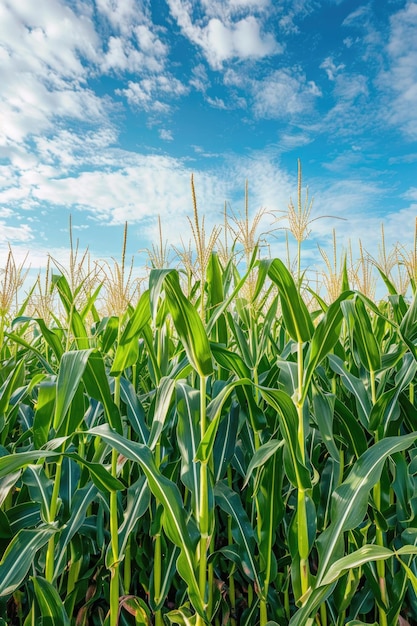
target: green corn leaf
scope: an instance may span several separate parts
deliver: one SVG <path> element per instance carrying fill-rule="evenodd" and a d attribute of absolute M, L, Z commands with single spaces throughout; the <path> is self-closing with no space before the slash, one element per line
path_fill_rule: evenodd
<path fill-rule="evenodd" d="M 7 515 L 13 535 L 16 535 L 18 531 L 37 526 L 41 523 L 40 508 L 39 504 L 28 501 L 15 506 L 7 511 Z"/>
<path fill-rule="evenodd" d="M 250 379 L 251 375 L 251 371 L 244 361 L 241 356 L 236 353 L 217 343 L 212 342 L 210 345 L 215 360 L 220 366 L 232 372 L 239 378 L 245 378 Z"/>
<path fill-rule="evenodd" d="M 145 412 L 132 384 L 128 380 L 123 377 L 120 378 L 121 398 L 125 404 L 127 409 L 127 416 L 130 424 L 139 437 L 140 437 L 141 443 L 147 444 L 149 439 L 149 432 L 145 420 Z"/>
<path fill-rule="evenodd" d="M 233 523 L 233 531 L 234 539 L 240 548 L 239 552 L 241 559 L 241 564 L 244 572 L 252 581 L 253 579 L 260 590 L 262 587 L 254 555 L 255 553 L 256 539 L 255 534 L 246 512 L 243 508 L 240 497 L 233 490 L 228 487 L 224 481 L 219 481 L 214 488 L 215 499 L 218 504 L 226 513 L 232 517 Z"/>
<path fill-rule="evenodd" d="M 200 489 L 200 466 L 194 461 L 200 440 L 200 392 L 180 382 L 179 382 L 176 389 L 177 393 L 176 410 L 178 415 L 177 428 L 177 440 L 179 449 L 181 456 L 181 478 L 185 486 L 189 489 L 193 496 L 194 508 L 197 512 Z"/>
<path fill-rule="evenodd" d="M 112 376 L 118 376 L 128 367 L 134 364 L 137 360 L 139 352 L 139 347 L 138 338 L 143 327 L 149 322 L 151 315 L 149 295 L 149 290 L 142 293 L 137 305 L 124 330 L 118 344 L 112 367 L 110 372 Z"/>
<path fill-rule="evenodd" d="M 164 570 L 160 588 L 160 599 L 158 603 L 154 602 L 155 595 L 154 584 L 154 576 L 151 576 L 150 585 L 149 602 L 151 607 L 154 612 L 160 610 L 164 604 L 167 597 L 173 580 L 176 573 L 176 562 L 180 552 L 178 547 L 174 546 L 165 560 L 164 558 Z"/>
<path fill-rule="evenodd" d="M 155 408 L 152 423 L 151 430 L 147 444 L 152 451 L 161 437 L 160 436 L 169 413 L 176 384 L 176 381 L 174 377 L 163 377 L 160 382 L 157 389 L 155 401 Z"/>
<path fill-rule="evenodd" d="M 221 418 L 222 409 L 233 390 L 238 387 L 252 384 L 250 380 L 244 379 L 233 381 L 224 386 L 220 392 L 207 406 L 207 415 L 210 421 L 205 433 L 199 444 L 195 457 L 195 460 L 203 462 L 207 462 L 211 458 L 215 441 Z"/>
<path fill-rule="evenodd" d="M 258 246 L 255 246 L 247 269 L 242 279 L 237 272 L 236 274 L 235 287 L 232 293 L 220 304 L 216 307 L 207 324 L 207 334 L 210 335 L 215 325 L 220 317 L 225 314 L 230 305 L 235 299 L 237 295 L 244 285 L 248 277 L 252 270 L 258 262 L 257 258 L 258 256 Z"/>
<path fill-rule="evenodd" d="M 331 369 L 337 374 L 339 374 L 346 389 L 352 393 L 356 400 L 356 404 L 359 418 L 362 424 L 367 427 L 369 423 L 369 417 L 371 410 L 371 400 L 362 380 L 355 377 L 346 369 L 342 360 L 337 356 L 329 353 L 328 358 Z"/>
<path fill-rule="evenodd" d="M 89 357 L 93 349 L 87 350 L 76 350 L 67 352 L 62 356 L 57 381 L 57 390 L 53 426 L 56 431 L 62 430 L 65 435 L 68 434 L 68 429 L 63 426 L 68 410 L 80 383 Z"/>
<path fill-rule="evenodd" d="M 70 621 L 65 609 L 62 601 L 55 587 L 49 582 L 43 578 L 39 577 L 32 577 L 32 581 L 34 588 L 34 592 L 35 601 L 39 609 L 40 614 L 42 618 L 42 623 L 51 626 L 70 626 Z"/>
<path fill-rule="evenodd" d="M 155 464 L 151 450 L 145 445 L 132 442 L 113 431 L 106 425 L 101 425 L 86 432 L 90 434 L 100 436 L 104 442 L 113 447 L 121 454 L 140 465 L 148 480 L 149 486 L 153 494 L 162 505 L 164 509 L 164 526 L 167 537 L 181 550 L 177 563 L 178 572 L 187 584 L 190 598 L 197 612 L 204 614 L 202 600 L 200 596 L 198 582 L 195 575 L 196 567 L 194 559 L 194 546 L 187 528 L 187 515 L 182 503 L 180 493 L 177 485 L 162 475 Z"/>
<path fill-rule="evenodd" d="M 334 562 L 317 587 L 313 589 L 301 608 L 295 614 L 290 621 L 290 626 L 304 626 L 309 623 L 310 616 L 314 615 L 318 608 L 332 592 L 337 581 L 346 571 L 359 567 L 368 563 L 380 560 L 386 560 L 394 556 L 402 554 L 403 548 L 410 548 L 409 554 L 417 554 L 417 546 L 406 546 L 395 552 L 385 547 L 372 544 L 363 546 L 350 554 L 343 557 Z"/>
<path fill-rule="evenodd" d="M 220 422 L 213 448 L 214 484 L 221 480 L 225 475 L 230 462 L 234 455 L 239 424 L 239 406 L 236 404 L 232 404 L 232 407 L 224 419 Z"/>
<path fill-rule="evenodd" d="M 49 519 L 49 512 L 53 487 L 53 481 L 47 477 L 45 471 L 41 465 L 29 465 L 23 473 L 22 478 L 23 483 L 28 487 L 31 500 L 40 504 L 41 508 L 42 516 L 45 522 L 53 522 L 54 520 Z"/>
<path fill-rule="evenodd" d="M 74 303 L 75 297 L 72 293 L 66 277 L 62 275 L 52 275 L 52 282 L 59 294 L 62 303 L 70 321 L 70 327 L 75 339 L 78 350 L 87 350 L 89 347 L 89 341 L 88 334 L 80 314 L 76 308 Z M 80 285 L 78 291 L 81 289 L 82 285 Z"/>
<path fill-rule="evenodd" d="M 244 482 L 241 489 L 245 488 L 249 481 L 253 471 L 257 468 L 263 466 L 284 444 L 284 440 L 272 439 L 259 447 L 251 459 L 247 469 Z"/>
<path fill-rule="evenodd" d="M 65 455 L 72 459 L 73 459 L 83 466 L 88 468 L 91 478 L 94 483 L 99 490 L 107 492 L 120 491 L 124 490 L 124 486 L 122 482 L 110 474 L 101 463 L 94 463 L 86 460 L 75 453 L 68 453 Z"/>
<path fill-rule="evenodd" d="M 275 259 L 272 261 L 264 261 L 260 263 L 268 263 L 268 275 L 273 282 L 278 286 L 283 317 L 286 328 L 292 339 L 298 342 L 305 342 L 310 340 L 314 332 L 314 328 L 310 314 L 303 300 L 292 276 L 282 261 Z"/>
<path fill-rule="evenodd" d="M 0 415 L 6 413 L 10 403 L 10 399 L 15 390 L 23 385 L 24 375 L 24 362 L 22 359 L 12 370 L 5 381 L 0 388 Z"/>
<path fill-rule="evenodd" d="M 6 549 L 0 562 L 0 597 L 12 594 L 21 584 L 28 572 L 34 560 L 37 551 L 45 545 L 57 530 L 49 525 L 30 530 L 22 530 L 18 532 Z"/>
<path fill-rule="evenodd" d="M 37 461 L 44 458 L 55 458 L 58 456 L 55 452 L 43 450 L 34 450 L 31 451 L 8 455 L 0 457 L 0 478 L 4 477 Z"/>
<path fill-rule="evenodd" d="M 43 337 L 48 345 L 49 345 L 58 361 L 60 360 L 62 355 L 64 352 L 64 348 L 57 333 L 47 327 L 47 326 L 42 318 L 22 317 L 23 316 L 13 319 L 12 327 L 20 323 L 35 322 L 39 327 Z M 49 365 L 42 354 L 33 347 L 25 343 L 21 344 L 33 351 L 41 357 L 43 365 L 48 365 L 49 370 Z"/>
<path fill-rule="evenodd" d="M 337 546 L 344 532 L 357 526 L 362 522 L 367 509 L 369 492 L 378 481 L 380 477 L 384 463 L 390 455 L 407 449 L 414 443 L 417 437 L 417 432 L 406 435 L 395 437 L 388 437 L 375 444 L 360 457 L 353 467 L 347 479 L 337 488 L 332 497 L 331 516 L 332 520 L 330 525 L 321 535 L 318 541 L 319 547 L 319 568 L 317 576 L 317 586 L 320 586 L 332 563 Z"/>
<path fill-rule="evenodd" d="M 263 465 L 260 474 L 256 490 L 256 499 L 258 515 L 257 524 L 258 541 L 259 545 L 260 567 L 265 586 L 263 595 L 267 595 L 267 590 L 270 583 L 276 579 L 277 573 L 277 563 L 274 551 L 274 546 L 276 542 L 276 533 L 284 514 L 284 505 L 282 497 L 282 490 L 284 474 L 282 460 L 282 450 L 278 449 Z"/>
<path fill-rule="evenodd" d="M 334 439 L 333 430 L 334 413 L 335 397 L 331 394 L 326 394 L 318 389 L 313 389 L 313 403 L 315 419 L 324 443 L 329 453 L 336 461 L 340 461 L 340 455 Z"/>
<path fill-rule="evenodd" d="M 97 488 L 93 483 L 87 487 L 77 490 L 72 502 L 72 509 L 71 514 L 59 536 L 55 550 L 54 571 L 54 581 L 62 572 L 67 564 L 67 553 L 69 544 L 84 522 L 88 507 L 93 501 L 97 494 Z"/>
<path fill-rule="evenodd" d="M 107 420 L 111 427 L 121 433 L 122 427 L 120 413 L 114 402 L 110 389 L 109 382 L 106 372 L 103 357 L 97 350 L 90 351 L 83 372 L 83 381 L 89 395 L 101 402 L 104 408 Z"/>
<path fill-rule="evenodd" d="M 158 311 L 161 305 L 160 298 L 164 285 L 165 278 L 171 273 L 176 270 L 168 269 L 152 269 L 150 273 L 149 282 L 150 306 L 153 320 L 156 320 Z"/>
<path fill-rule="evenodd" d="M 181 289 L 177 272 L 173 271 L 165 276 L 165 291 L 169 309 L 173 319 L 175 327 L 183 345 L 190 363 L 193 367 L 201 376 L 205 377 L 211 374 L 213 370 L 212 358 L 208 338 L 202 322 L 196 310 L 184 295 Z"/>
<path fill-rule="evenodd" d="M 54 409 L 56 397 L 56 382 L 53 380 L 43 380 L 38 388 L 38 394 L 33 425 L 33 434 L 35 447 L 39 449 L 48 441 L 52 424 L 54 413 Z"/>
<path fill-rule="evenodd" d="M 295 482 L 295 486 L 300 489 L 307 489 L 311 488 L 311 481 L 309 471 L 301 461 L 302 457 L 298 439 L 298 417 L 296 408 L 291 398 L 284 392 L 280 390 L 267 388 L 259 386 L 259 390 L 262 396 L 278 413 L 281 431 L 286 443 L 288 453 L 291 459 L 291 466 L 295 476 L 287 476 L 290 480 Z"/>
<path fill-rule="evenodd" d="M 20 478 L 21 472 L 17 471 L 9 474 L 0 479 L 0 506 L 2 505 L 10 492 L 12 488 Z"/>
<path fill-rule="evenodd" d="M 417 338 L 417 293 L 414 297 L 412 302 L 404 316 L 401 322 L 400 327 L 400 331 L 402 336 L 404 340 L 407 340 L 407 345 L 413 344 Z"/>
<path fill-rule="evenodd" d="M 150 496 L 149 488 L 147 484 L 145 476 L 141 476 L 136 483 L 129 487 L 127 494 L 127 502 L 123 517 L 123 521 L 119 528 L 118 534 L 119 542 L 119 554 L 120 556 L 124 555 L 127 543 L 130 535 L 133 531 L 138 521 L 145 513 L 149 506 Z"/>
<path fill-rule="evenodd" d="M 340 330 L 343 320 L 343 313 L 340 304 L 352 295 L 354 292 L 348 292 L 343 294 L 329 306 L 325 314 L 315 329 L 307 355 L 306 360 L 302 397 L 300 401 L 303 405 L 307 395 L 312 377 L 318 365 L 329 353 L 339 339 Z"/>

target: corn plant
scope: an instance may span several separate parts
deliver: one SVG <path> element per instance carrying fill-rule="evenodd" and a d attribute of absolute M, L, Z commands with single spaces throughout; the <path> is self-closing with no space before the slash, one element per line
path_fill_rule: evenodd
<path fill-rule="evenodd" d="M 372 299 L 371 262 L 363 252 L 355 274 L 347 265 L 347 255 L 330 265 L 336 278 L 326 298 L 305 288 L 298 254 L 296 276 L 279 258 L 259 260 L 259 249 L 245 201 L 245 224 L 237 221 L 235 226 L 251 236 L 242 270 L 232 244 L 230 257 L 216 253 L 217 228 L 207 242 L 194 195 L 194 231 L 197 247 L 197 273 L 164 267 L 155 257 L 148 278 L 131 300 L 132 274 L 125 271 L 125 259 L 112 270 L 120 300 L 111 291 L 104 313 L 99 309 L 109 285 L 90 283 L 90 273 L 71 260 L 78 272 L 48 274 L 36 305 L 29 299 L 13 313 L 10 307 L 2 317 L 0 388 L 0 624 L 27 626 L 44 623 L 77 626 L 155 625 L 330 626 L 349 624 L 412 625 L 417 620 L 417 411 L 415 393 L 417 366 L 417 296 L 407 296 L 393 278 L 391 265 L 377 264 L 388 294 L 380 303 Z"/>

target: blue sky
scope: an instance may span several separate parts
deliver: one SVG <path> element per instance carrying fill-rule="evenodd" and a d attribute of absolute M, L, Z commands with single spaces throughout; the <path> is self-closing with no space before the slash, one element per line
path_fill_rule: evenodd
<path fill-rule="evenodd" d="M 225 201 L 236 215 L 243 210 L 245 179 L 249 180 L 249 205 L 252 216 L 262 207 L 267 211 L 260 226 L 266 231 L 286 222 L 273 223 L 278 211 L 286 211 L 290 197 L 296 198 L 297 158 L 303 162 L 303 180 L 314 200 L 312 218 L 327 214 L 335 217 L 313 221 L 306 261 L 314 265 L 318 256 L 317 243 L 326 248 L 335 227 L 340 246 L 355 245 L 360 237 L 365 248 L 376 255 L 382 221 L 388 244 L 412 245 L 417 204 L 417 1 L 403 0 L 0 0 L 0 257 L 11 243 L 18 259 L 28 252 L 32 268 L 44 265 L 48 252 L 63 262 L 68 252 L 68 223 L 70 213 L 81 248 L 88 246 L 93 258 L 119 257 L 124 221 L 129 223 L 128 251 L 146 262 L 140 251 L 156 242 L 158 214 L 162 221 L 164 237 L 177 246 L 190 240 L 187 217 L 192 211 L 190 177 L 193 172 L 200 212 L 206 215 L 206 229 L 221 221 Z M 285 256 L 284 234 L 281 229 L 271 243 L 274 255 Z"/>

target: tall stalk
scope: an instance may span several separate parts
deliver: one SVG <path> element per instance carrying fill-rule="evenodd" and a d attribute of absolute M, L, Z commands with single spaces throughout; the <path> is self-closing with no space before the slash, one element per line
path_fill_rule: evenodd
<path fill-rule="evenodd" d="M 208 476 L 208 466 L 207 462 L 200 462 L 200 483 L 199 506 L 198 516 L 200 536 L 198 551 L 199 565 L 199 586 L 200 596 L 204 606 L 206 606 L 207 598 L 206 599 L 207 576 L 207 553 L 209 538 L 209 525 Z M 206 431 L 206 423 L 207 419 L 206 412 L 206 392 L 207 378 L 204 376 L 200 376 L 200 431 L 202 440 Z M 197 626 L 202 626 L 204 623 L 203 617 L 197 616 Z"/>
<path fill-rule="evenodd" d="M 299 485 L 297 499 L 297 522 L 299 542 L 300 571 L 301 593 L 302 597 L 306 593 L 309 587 L 310 573 L 308 560 L 309 552 L 308 528 L 306 494 L 304 489 Z M 299 341 L 297 345 L 297 359 L 298 381 L 297 403 L 296 403 L 298 418 L 298 440 L 302 463 L 305 464 L 305 451 L 304 412 L 304 406 L 302 401 L 303 393 L 303 377 L 304 371 L 303 358 L 303 343 Z"/>

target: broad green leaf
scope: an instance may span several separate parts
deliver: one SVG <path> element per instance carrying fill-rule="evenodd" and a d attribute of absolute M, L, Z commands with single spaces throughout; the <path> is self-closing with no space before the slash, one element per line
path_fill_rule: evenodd
<path fill-rule="evenodd" d="M 335 399 L 334 394 L 326 394 L 318 389 L 313 390 L 313 396 L 314 418 L 317 422 L 318 429 L 325 445 L 329 453 L 333 458 L 334 460 L 339 461 L 340 455 L 334 439 L 333 430 L 334 411 Z"/>
<path fill-rule="evenodd" d="M 176 409 L 178 417 L 177 424 L 177 440 L 179 451 L 181 455 L 181 478 L 184 484 L 190 491 L 193 497 L 194 509 L 196 513 L 196 519 L 198 519 L 200 484 L 200 465 L 195 462 L 196 453 L 200 440 L 200 392 L 180 382 L 176 386 L 177 397 L 176 404 Z"/>
<path fill-rule="evenodd" d="M 49 526 L 41 526 L 32 530 L 20 530 L 10 543 L 7 548 L 0 562 L 0 597 L 12 594 L 20 585 L 29 571 L 38 550 L 43 547 L 56 532 L 56 528 Z"/>
<path fill-rule="evenodd" d="M 70 325 L 70 328 L 74 336 L 77 347 L 80 350 L 88 350 L 89 346 L 89 341 L 88 334 L 80 314 L 75 306 L 75 299 L 76 293 L 72 294 L 68 281 L 64 275 L 52 275 L 52 282 L 58 291 L 62 303 L 67 314 Z M 76 288 L 76 292 L 81 289 L 82 285 Z"/>
<path fill-rule="evenodd" d="M 68 547 L 72 539 L 81 527 L 84 521 L 88 507 L 93 501 L 97 494 L 97 487 L 93 484 L 89 484 L 87 487 L 77 490 L 72 502 L 72 509 L 70 518 L 65 523 L 65 525 L 59 536 L 55 550 L 54 571 L 54 581 L 62 572 L 68 563 L 66 558 Z"/>
<path fill-rule="evenodd" d="M 277 258 L 272 261 L 264 261 L 260 263 L 268 263 L 268 274 L 270 278 L 278 287 L 283 318 L 287 330 L 292 339 L 298 342 L 303 343 L 310 340 L 314 332 L 314 328 L 311 317 L 306 305 L 303 300 L 292 276 L 282 261 Z"/>
<path fill-rule="evenodd" d="M 105 369 L 104 361 L 102 356 L 98 351 L 94 350 L 89 353 L 83 374 L 83 381 L 89 395 L 101 402 L 104 408 L 107 419 L 111 427 L 119 432 L 122 432 L 122 427 L 120 413 L 114 402 L 110 389 L 109 382 Z"/>
<path fill-rule="evenodd" d="M 70 620 L 65 610 L 64 605 L 55 587 L 49 582 L 43 578 L 39 577 L 33 577 L 32 580 L 34 588 L 34 593 L 35 601 L 39 609 L 43 624 L 47 624 L 49 626 L 70 626 Z"/>
<path fill-rule="evenodd" d="M 155 406 L 152 422 L 151 430 L 147 444 L 152 451 L 158 442 L 162 431 L 169 414 L 170 408 L 172 404 L 172 398 L 177 382 L 174 377 L 163 377 L 160 382 L 156 391 Z"/>
<path fill-rule="evenodd" d="M 295 476 L 288 477 L 292 482 L 295 478 L 295 486 L 301 489 L 307 489 L 311 488 L 311 481 L 309 471 L 302 461 L 302 456 L 298 439 L 298 417 L 296 408 L 293 401 L 285 392 L 275 389 L 270 389 L 260 386 L 259 390 L 265 401 L 277 411 L 282 435 L 284 437 L 291 460 L 291 466 Z"/>
<path fill-rule="evenodd" d="M 148 444 L 149 432 L 145 420 L 145 412 L 132 384 L 128 380 L 123 377 L 120 378 L 121 398 L 124 403 L 125 403 L 127 411 L 127 416 L 130 424 L 134 430 L 139 435 L 141 443 Z"/>
<path fill-rule="evenodd" d="M 12 326 L 30 321 L 34 322 L 38 325 L 45 340 L 52 350 L 58 361 L 59 361 L 64 351 L 63 346 L 56 332 L 48 328 L 43 319 L 41 318 L 19 317 L 14 319 Z M 28 344 L 22 343 L 22 345 L 26 345 L 29 349 L 34 351 L 42 360 L 42 364 L 49 366 L 43 355 L 37 351 L 34 347 Z M 13 336 L 14 341 L 18 340 Z"/>
<path fill-rule="evenodd" d="M 12 370 L 5 381 L 0 388 L 0 415 L 5 414 L 9 406 L 11 396 L 15 390 L 19 387 L 23 385 L 24 377 L 24 360 L 21 360 Z"/>
<path fill-rule="evenodd" d="M 241 489 L 245 488 L 249 481 L 253 471 L 257 468 L 263 466 L 268 460 L 272 456 L 284 445 L 284 440 L 271 439 L 271 440 L 262 445 L 257 449 L 248 466 L 244 482 Z"/>
<path fill-rule="evenodd" d="M 241 386 L 250 385 L 251 381 L 245 379 L 233 381 L 224 386 L 220 392 L 207 406 L 207 415 L 210 421 L 205 433 L 199 444 L 196 454 L 195 459 L 202 462 L 207 462 L 211 458 L 216 437 L 221 417 L 222 409 L 224 405 L 235 388 Z"/>
<path fill-rule="evenodd" d="M 39 386 L 33 425 L 33 434 L 35 447 L 39 449 L 48 441 L 53 420 L 56 395 L 56 380 L 42 380 Z"/>
<path fill-rule="evenodd" d="M 118 376 L 128 367 L 132 365 L 136 362 L 138 355 L 138 339 L 142 328 L 147 324 L 151 317 L 150 303 L 149 296 L 149 290 L 142 293 L 137 305 L 124 330 L 118 344 L 111 371 L 111 376 Z"/>
<path fill-rule="evenodd" d="M 379 370 L 381 366 L 381 356 L 380 349 L 375 337 L 369 315 L 361 298 L 356 298 L 356 301 L 344 300 L 341 304 L 342 309 L 348 323 L 351 333 L 352 340 L 358 351 L 361 364 L 369 371 L 375 372 Z"/>
<path fill-rule="evenodd" d="M 29 465 L 24 472 L 22 476 L 22 481 L 28 487 L 31 500 L 40 504 L 43 520 L 50 523 L 56 521 L 49 518 L 49 513 L 53 487 L 53 481 L 47 477 L 45 471 L 41 465 Z"/>
<path fill-rule="evenodd" d="M 67 414 L 68 410 L 80 383 L 89 357 L 93 349 L 87 350 L 76 350 L 67 352 L 62 356 L 57 381 L 57 391 L 54 416 L 53 425 L 55 431 L 63 430 L 64 435 L 70 434 L 66 428 L 61 429 Z"/>
<path fill-rule="evenodd" d="M 360 457 L 353 467 L 348 477 L 336 490 L 332 496 L 331 524 L 321 535 L 319 539 L 319 566 L 316 586 L 320 586 L 332 563 L 337 544 L 345 531 L 357 527 L 362 521 L 367 510 L 369 492 L 379 479 L 386 459 L 392 454 L 405 450 L 411 446 L 417 438 L 417 432 L 397 437 L 388 437 L 375 444 Z"/>
<path fill-rule="evenodd" d="M 41 523 L 40 506 L 38 503 L 34 503 L 30 501 L 26 501 L 11 508 L 7 511 L 7 515 L 13 535 L 16 535 L 18 531 L 23 529 L 37 526 Z"/>
<path fill-rule="evenodd" d="M 315 329 L 309 348 L 306 359 L 302 397 L 299 403 L 304 403 L 308 393 L 311 380 L 315 370 L 320 362 L 327 356 L 339 339 L 340 331 L 343 319 L 343 313 L 340 304 L 345 300 L 351 296 L 353 292 L 348 292 L 343 294 L 329 306 L 325 314 Z"/>
<path fill-rule="evenodd" d="M 123 517 L 123 521 L 118 530 L 119 546 L 119 555 L 124 555 L 128 540 L 138 521 L 145 513 L 149 505 L 150 497 L 149 488 L 146 481 L 145 476 L 142 475 L 127 491 L 127 502 Z"/>
<path fill-rule="evenodd" d="M 55 458 L 58 456 L 55 452 L 43 450 L 32 450 L 34 451 L 23 452 L 0 457 L 0 478 L 23 468 L 30 464 L 32 464 L 40 459 L 47 458 Z"/>
<path fill-rule="evenodd" d="M 92 480 L 99 490 L 108 492 L 124 490 L 124 485 L 115 477 L 110 474 L 101 463 L 89 462 L 75 453 L 65 453 L 69 458 L 73 459 L 82 465 L 88 468 Z"/>
<path fill-rule="evenodd" d="M 215 361 L 224 368 L 234 373 L 239 378 L 245 378 L 250 379 L 251 375 L 251 371 L 240 355 L 217 343 L 212 342 L 210 345 Z"/>
<path fill-rule="evenodd" d="M 171 314 L 178 334 L 183 345 L 190 363 L 193 367 L 201 376 L 206 377 L 212 373 L 213 369 L 212 358 L 208 338 L 202 322 L 196 310 L 184 295 L 181 289 L 177 272 L 172 271 L 165 278 L 164 286 L 169 309 Z"/>
<path fill-rule="evenodd" d="M 364 546 L 353 552 L 335 561 L 330 567 L 327 573 L 320 581 L 317 587 L 313 590 L 300 610 L 294 616 L 290 621 L 290 626 L 304 626 L 307 622 L 306 620 L 316 612 L 319 607 L 331 593 L 337 580 L 347 571 L 378 560 L 386 560 L 394 556 L 398 556 L 402 554 L 417 554 L 417 546 L 403 546 L 397 551 L 393 551 L 385 547 L 372 544 Z M 404 567 L 404 563 L 400 560 L 401 563 Z"/>
<path fill-rule="evenodd" d="M 255 552 L 256 540 L 255 534 L 242 504 L 240 497 L 222 481 L 216 484 L 214 491 L 215 499 L 218 504 L 226 513 L 232 517 L 233 523 L 233 531 L 234 539 L 240 548 L 239 552 L 241 560 L 241 564 L 245 575 L 255 582 L 259 589 L 263 589 L 259 578 L 257 565 L 254 556 Z"/>
<path fill-rule="evenodd" d="M 162 505 L 164 509 L 164 528 L 169 539 L 181 549 L 177 564 L 178 572 L 185 581 L 188 587 L 190 598 L 196 610 L 203 615 L 204 611 L 195 572 L 197 567 L 194 558 L 194 547 L 187 528 L 187 515 L 182 503 L 180 493 L 177 485 L 162 475 L 155 464 L 151 450 L 145 445 L 132 442 L 113 431 L 106 425 L 101 425 L 86 432 L 101 437 L 104 442 L 113 447 L 127 458 L 138 463 L 147 477 L 150 488 L 153 494 Z"/>
<path fill-rule="evenodd" d="M 224 477 L 235 451 L 237 434 L 239 425 L 239 404 L 233 403 L 226 417 L 220 422 L 212 453 L 213 462 L 214 484 Z"/>
<path fill-rule="evenodd" d="M 346 389 L 352 393 L 355 398 L 360 421 L 366 428 L 369 423 L 369 417 L 371 409 L 371 401 L 370 396 L 365 388 L 363 381 L 354 376 L 348 371 L 343 362 L 339 357 L 333 354 L 329 354 L 328 356 L 331 369 L 337 374 L 339 374 Z"/>

